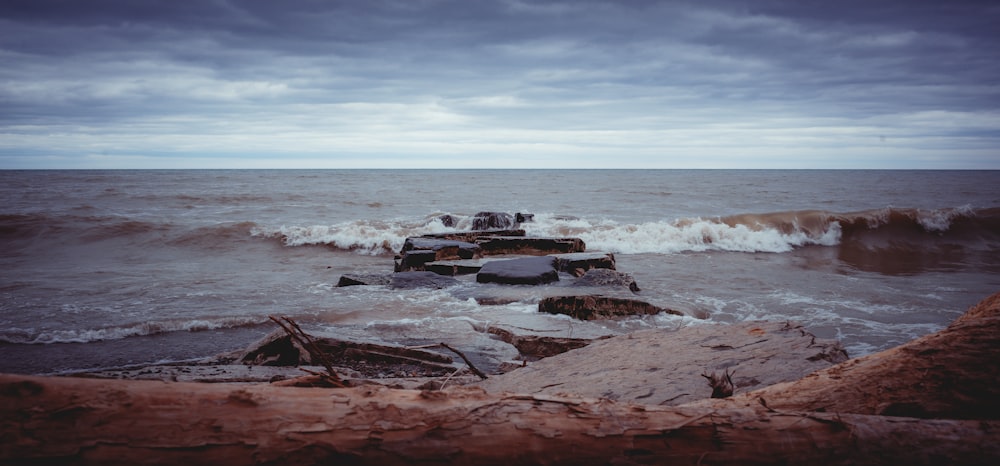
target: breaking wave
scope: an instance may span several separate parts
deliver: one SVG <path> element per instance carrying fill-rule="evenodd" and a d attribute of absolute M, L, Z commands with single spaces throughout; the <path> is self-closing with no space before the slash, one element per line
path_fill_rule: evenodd
<path fill-rule="evenodd" d="M 534 221 L 520 225 L 530 236 L 569 236 L 583 239 L 589 249 L 628 254 L 651 253 L 665 254 L 710 251 L 784 253 L 799 247 L 815 245 L 822 246 L 878 247 L 884 243 L 907 244 L 918 249 L 922 244 L 952 241 L 989 243 L 1000 237 L 1000 208 L 977 210 L 967 207 L 928 210 L 889 208 L 847 213 L 840 213 L 818 210 L 791 211 L 759 214 L 744 214 L 711 218 L 687 218 L 639 223 L 625 223 L 604 219 L 597 220 L 550 214 L 535 214 Z M 407 237 L 471 229 L 472 216 L 437 213 L 416 221 L 357 220 L 331 225 L 264 227 L 255 225 L 251 230 L 253 236 L 279 239 L 287 246 L 321 245 L 370 255 L 389 254 L 399 251 Z"/>
<path fill-rule="evenodd" d="M 269 320 L 259 317 L 226 317 L 222 318 L 213 318 L 175 321 L 143 322 L 129 325 L 92 329 L 49 330 L 37 331 L 30 329 L 9 328 L 0 332 L 0 342 L 22 344 L 83 343 L 108 340 L 114 340 L 140 336 L 146 336 L 172 332 L 183 331 L 195 332 L 221 329 L 247 327 L 265 324 Z"/>

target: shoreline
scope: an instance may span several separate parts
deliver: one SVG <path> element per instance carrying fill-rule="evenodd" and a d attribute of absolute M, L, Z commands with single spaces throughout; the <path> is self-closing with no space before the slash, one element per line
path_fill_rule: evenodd
<path fill-rule="evenodd" d="M 693 462 L 709 459 L 721 464 L 809 462 L 878 463 L 887 458 L 912 464 L 938 464 L 942 459 L 963 464 L 992 464 L 1000 458 L 1000 374 L 989 370 L 1000 355 L 1000 296 L 1000 292 L 982 300 L 943 330 L 892 349 L 830 365 L 793 380 L 719 398 L 706 397 L 674 407 L 571 395 L 511 391 L 489 392 L 474 386 L 408 390 L 366 385 L 333 389 L 281 387 L 267 382 L 247 385 L 0 375 L 1 418 L 6 419 L 0 439 L 0 462 L 55 460 L 82 464 L 125 463 L 137 460 L 207 464 L 226 458 L 229 464 L 252 464 L 264 458 L 287 465 L 349 459 L 360 464 L 401 464 L 421 460 L 453 465 L 470 462 L 523 463 L 634 460 L 637 453 L 647 460 Z M 732 350 L 711 343 L 701 349 L 718 355 Z M 587 347 L 562 353 L 563 358 L 586 351 Z"/>

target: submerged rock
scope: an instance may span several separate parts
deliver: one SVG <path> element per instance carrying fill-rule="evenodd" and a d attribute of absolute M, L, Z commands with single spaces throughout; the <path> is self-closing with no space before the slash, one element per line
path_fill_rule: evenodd
<path fill-rule="evenodd" d="M 389 285 L 391 282 L 392 274 L 345 274 L 340 277 L 337 287 L 355 286 L 359 285 L 363 286 L 374 285 Z"/>
<path fill-rule="evenodd" d="M 401 272 L 393 274 L 391 278 L 390 287 L 394 289 L 407 289 L 430 288 L 441 289 L 457 285 L 459 283 L 455 278 L 439 275 L 433 272 L 425 271 L 411 271 L 409 272 Z"/>
<path fill-rule="evenodd" d="M 444 226 L 450 228 L 454 227 L 457 223 L 457 219 L 453 216 L 449 214 L 445 214 L 438 217 L 438 218 Z"/>
<path fill-rule="evenodd" d="M 605 268 L 595 268 L 589 270 L 575 281 L 571 286 L 578 287 L 622 287 L 627 288 L 634 293 L 641 291 L 633 277 L 629 274 Z"/>
<path fill-rule="evenodd" d="M 663 312 L 676 315 L 684 315 L 680 312 L 666 308 L 662 308 L 641 300 L 600 295 L 585 295 L 581 296 L 558 296 L 545 298 L 540 301 L 538 306 L 539 312 L 554 314 L 565 314 L 581 320 L 592 320 L 634 315 L 651 315 Z"/>
<path fill-rule="evenodd" d="M 555 258 L 546 256 L 492 261 L 483 265 L 476 278 L 478 283 L 493 283 L 519 285 L 537 285 L 555 282 L 559 280 L 558 273 L 555 267 Z"/>
<path fill-rule="evenodd" d="M 558 271 L 566 272 L 578 277 L 593 269 L 609 269 L 614 270 L 616 266 L 614 255 L 612 253 L 596 252 L 575 252 L 577 253 L 557 254 L 552 255 L 557 259 Z"/>

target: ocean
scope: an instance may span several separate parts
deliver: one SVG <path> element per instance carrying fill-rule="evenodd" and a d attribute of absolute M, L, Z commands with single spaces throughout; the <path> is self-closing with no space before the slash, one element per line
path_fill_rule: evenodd
<path fill-rule="evenodd" d="M 0 171 L 0 373 L 51 374 L 161 362 L 190 361 L 245 347 L 276 328 L 267 315 L 289 315 L 310 332 L 406 344 L 443 341 L 471 352 L 495 346 L 491 337 L 474 329 L 493 324 L 535 329 L 571 328 L 579 335 L 760 320 L 798 321 L 819 337 L 840 339 L 852 357 L 880 351 L 943 328 L 967 308 L 1000 289 L 1000 171 L 692 170 L 116 170 L 112 171 Z M 467 228 L 477 211 L 534 213 L 534 221 L 521 226 L 532 236 L 574 236 L 585 240 L 588 251 L 614 252 L 619 271 L 631 273 L 642 290 L 637 298 L 688 313 L 585 322 L 537 313 L 537 302 L 546 289 L 517 286 L 491 290 L 513 297 L 508 305 L 477 304 L 474 278 L 446 289 L 392 290 L 382 286 L 336 287 L 341 274 L 392 272 L 394 255 L 407 237 Z M 440 218 L 447 213 L 459 221 L 447 228 Z"/>

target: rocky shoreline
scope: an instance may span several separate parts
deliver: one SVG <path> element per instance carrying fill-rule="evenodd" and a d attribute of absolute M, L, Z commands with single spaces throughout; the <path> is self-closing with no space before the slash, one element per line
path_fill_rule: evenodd
<path fill-rule="evenodd" d="M 411 464 L 416 462 L 432 464 L 995 464 L 1000 457 L 1000 379 L 995 368 L 1000 349 L 1000 292 L 986 299 L 943 330 L 886 351 L 850 360 L 838 341 L 820 339 L 795 322 L 709 323 L 622 333 L 597 331 L 584 320 L 677 311 L 639 298 L 639 285 L 617 268 L 612 254 L 586 251 L 582 240 L 555 238 L 540 241 L 510 233 L 528 215 L 484 217 L 480 224 L 504 229 L 499 241 L 492 230 L 463 232 L 461 237 L 414 237 L 396 259 L 392 274 L 343 276 L 341 286 L 378 286 L 403 292 L 419 287 L 449 288 L 459 281 L 474 284 L 476 300 L 500 302 L 543 286 L 537 312 L 560 313 L 583 327 L 574 333 L 562 328 L 524 328 L 504 322 L 470 326 L 495 346 L 495 355 L 440 343 L 407 344 L 309 334 L 287 317 L 271 316 L 278 329 L 246 349 L 190 364 L 167 364 L 74 374 L 77 378 L 0 375 L 0 464 Z"/>
<path fill-rule="evenodd" d="M 473 348 L 445 350 L 446 344 L 411 346 L 320 335 L 304 336 L 313 343 L 308 346 L 280 328 L 244 350 L 187 364 L 165 364 L 77 373 L 77 377 L 253 384 L 324 386 L 324 372 L 332 372 L 346 385 L 383 385 L 395 388 L 433 388 L 445 385 L 477 384 L 487 390 L 502 391 L 516 389 L 533 393 L 572 392 L 607 398 L 660 404 L 683 402 L 711 396 L 713 387 L 705 378 L 714 373 L 735 374 L 732 387 L 736 393 L 799 378 L 814 370 L 846 360 L 847 354 L 838 342 L 817 339 L 799 324 L 790 322 L 750 322 L 730 325 L 710 324 L 623 334 L 591 329 L 527 328 L 501 323 L 469 328 L 488 337 L 499 350 L 490 353 Z M 408 238 L 394 260 L 393 271 L 382 274 L 343 274 L 337 286 L 376 286 L 403 291 L 424 288 L 449 288 L 461 282 L 475 284 L 472 296 L 480 304 L 502 304 L 523 299 L 525 290 L 545 290 L 538 302 L 538 312 L 566 315 L 577 321 L 663 313 L 681 315 L 685 313 L 643 299 L 640 288 L 631 275 L 617 270 L 614 254 L 588 250 L 580 238 L 540 238 L 527 236 L 519 226 L 533 217 L 525 213 L 481 212 L 475 216 L 474 230 Z"/>
<path fill-rule="evenodd" d="M 749 381 L 745 372 L 760 357 L 811 353 L 807 360 L 825 366 L 845 357 L 836 347 L 816 341 L 801 326 L 753 324 L 688 328 L 669 335 L 682 349 L 698 348 L 710 359 L 694 362 L 693 369 L 673 365 L 674 353 L 658 353 L 665 341 L 653 331 L 604 339 L 473 385 L 459 386 L 427 385 L 411 390 L 366 384 L 341 388 L 292 388 L 286 381 L 247 384 L 167 383 L 144 380 L 109 380 L 0 375 L 0 464 L 392 464 L 924 464 L 993 465 L 1000 457 L 1000 381 L 994 368 L 1000 346 L 1000 296 L 999 292 L 979 303 L 943 330 L 892 349 L 821 368 L 790 382 Z M 709 380 L 712 393 L 672 393 L 668 373 Z M 766 362 L 774 373 L 789 368 L 781 358 Z M 699 364 L 725 369 L 724 373 L 697 373 Z M 619 373 L 608 373 L 602 358 L 618 362 Z M 757 382 L 765 387 L 741 392 L 739 386 Z M 618 383 L 611 391 L 599 393 L 610 380 Z M 267 360 L 277 355 L 259 352 L 253 358 Z M 645 376 L 641 387 L 621 383 L 640 379 Z M 546 385 L 537 384 L 552 377 L 564 377 Z"/>

